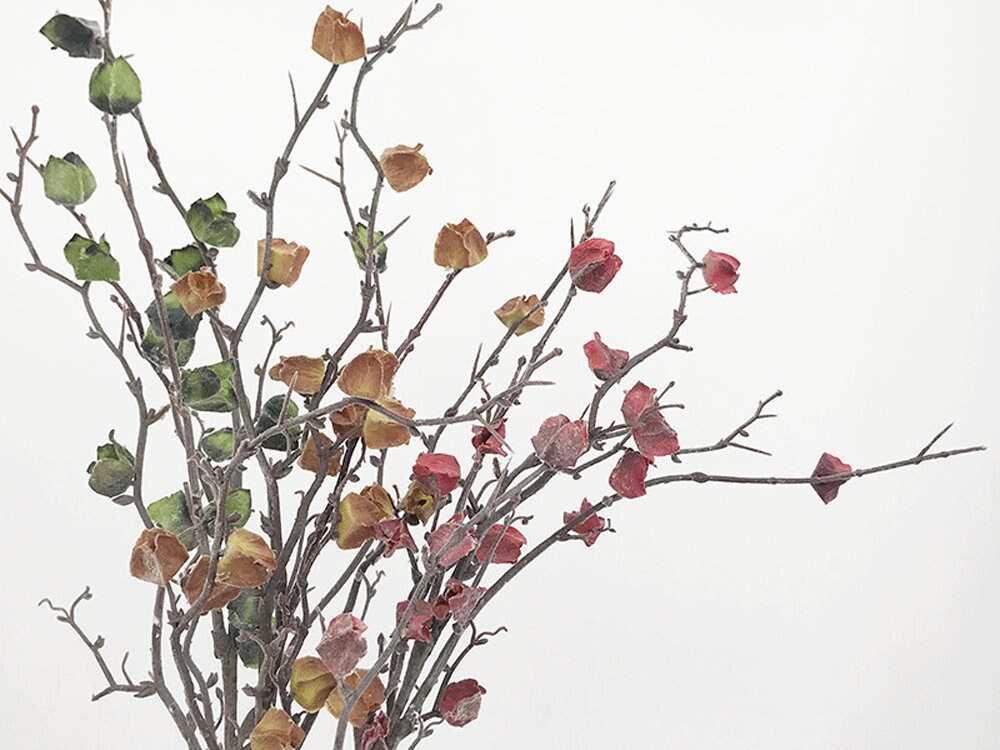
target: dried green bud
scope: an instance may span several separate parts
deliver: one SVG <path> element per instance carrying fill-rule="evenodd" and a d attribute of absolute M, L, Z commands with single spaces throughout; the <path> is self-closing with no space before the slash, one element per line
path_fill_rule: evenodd
<path fill-rule="evenodd" d="M 79 57 L 99 59 L 102 54 L 100 41 L 101 33 L 100 25 L 96 22 L 63 14 L 56 14 L 40 29 L 40 33 L 50 41 L 54 48 L 62 49 L 68 53 L 70 57 Z"/>
<path fill-rule="evenodd" d="M 185 217 L 192 234 L 200 241 L 208 245 L 213 245 L 221 247 L 233 247 L 237 242 L 241 233 L 234 223 L 237 214 L 227 211 L 226 201 L 217 193 L 209 198 L 196 200 L 188 210 Z"/>
<path fill-rule="evenodd" d="M 91 75 L 89 86 L 89 100 L 96 107 L 107 114 L 116 115 L 126 114 L 135 108 L 141 101 L 142 97 L 140 80 L 126 58 L 117 58 L 112 61 L 99 63 Z"/>
<path fill-rule="evenodd" d="M 236 408 L 237 402 L 231 378 L 236 370 L 230 362 L 220 362 L 210 365 L 184 371 L 182 375 L 181 395 L 184 402 L 193 409 L 201 411 L 229 412 Z"/>
<path fill-rule="evenodd" d="M 256 425 L 256 429 L 258 433 L 277 425 L 285 400 L 285 396 L 274 396 L 265 403 Z M 301 427 L 295 425 L 283 433 L 279 433 L 268 438 L 262 444 L 264 448 L 281 451 L 286 451 L 295 446 L 301 433 Z M 297 405 L 290 398 L 284 415 L 284 419 L 296 417 L 299 412 Z"/>
<path fill-rule="evenodd" d="M 109 497 L 114 497 L 125 491 L 131 484 L 134 478 L 135 459 L 127 449 L 116 442 L 113 430 L 109 435 L 109 443 L 97 447 L 97 460 L 89 465 L 87 470 L 90 477 L 88 484 L 93 491 Z"/>
<path fill-rule="evenodd" d="M 147 328 L 141 344 L 141 349 L 150 361 L 157 366 L 163 368 L 168 366 L 165 339 L 155 334 L 151 328 Z M 186 365 L 193 353 L 195 342 L 195 338 L 175 340 L 175 352 L 178 365 L 182 367 Z"/>
<path fill-rule="evenodd" d="M 368 225 L 359 222 L 355 227 L 354 235 L 357 237 L 357 241 L 351 236 L 352 249 L 358 265 L 362 271 L 366 270 L 365 257 L 365 250 L 368 244 Z M 376 246 L 374 253 L 374 268 L 381 273 L 387 271 L 387 248 L 385 244 L 379 244 L 384 236 L 382 232 L 376 231 L 374 235 L 374 240 L 372 244 Z"/>
<path fill-rule="evenodd" d="M 175 342 L 194 338 L 203 314 L 199 313 L 192 317 L 188 315 L 177 296 L 173 291 L 162 296 L 167 319 L 166 323 Z M 156 336 L 163 338 L 164 336 L 160 320 L 154 300 L 147 308 L 145 312 L 149 320 L 151 329 Z"/>
<path fill-rule="evenodd" d="M 202 437 L 200 444 L 200 448 L 211 461 L 221 462 L 229 460 L 233 456 L 234 450 L 234 436 L 232 428 L 225 428 L 208 432 Z"/>
<path fill-rule="evenodd" d="M 244 633 L 260 636 L 260 625 L 259 618 L 261 597 L 244 591 L 227 606 L 230 630 L 235 636 L 235 643 L 240 659 L 245 666 L 252 669 L 259 669 L 262 658 L 262 653 L 260 647 L 256 641 L 245 636 L 239 637 Z"/>
<path fill-rule="evenodd" d="M 64 252 L 65 258 L 73 268 L 76 279 L 86 281 L 118 281 L 120 277 L 120 269 L 118 261 L 110 255 L 110 248 L 103 235 L 97 242 L 76 233 L 71 240 L 65 245 Z"/>
<path fill-rule="evenodd" d="M 69 152 L 62 158 L 50 156 L 43 170 L 43 179 L 45 196 L 57 204 L 72 207 L 83 203 L 96 191 L 96 180 L 90 169 L 76 153 Z"/>
<path fill-rule="evenodd" d="M 184 247 L 172 250 L 169 255 L 163 262 L 173 273 L 178 279 L 190 271 L 195 271 L 201 269 L 205 264 L 201 251 L 196 245 L 192 244 Z"/>

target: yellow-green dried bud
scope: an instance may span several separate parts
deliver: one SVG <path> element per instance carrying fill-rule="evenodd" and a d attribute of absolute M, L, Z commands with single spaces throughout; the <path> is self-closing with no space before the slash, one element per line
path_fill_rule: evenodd
<path fill-rule="evenodd" d="M 116 115 L 126 114 L 135 108 L 141 101 L 142 97 L 140 80 L 126 58 L 117 58 L 112 61 L 99 63 L 91 75 L 89 86 L 89 99 L 94 106 L 107 114 Z"/>
<path fill-rule="evenodd" d="M 45 196 L 57 204 L 72 207 L 84 203 L 96 190 L 96 180 L 90 169 L 76 153 L 69 152 L 62 158 L 50 156 L 43 170 L 43 180 Z"/>

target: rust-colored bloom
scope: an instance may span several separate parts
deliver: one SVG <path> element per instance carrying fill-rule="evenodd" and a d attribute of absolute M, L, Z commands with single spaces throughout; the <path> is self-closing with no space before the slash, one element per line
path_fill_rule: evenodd
<path fill-rule="evenodd" d="M 378 450 L 407 444 L 410 439 L 409 428 L 395 419 L 374 409 L 369 409 L 364 419 L 363 432 L 364 444 L 371 450 Z M 412 420 L 416 412 L 394 399 L 379 399 L 376 403 L 383 409 L 404 420 Z"/>
<path fill-rule="evenodd" d="M 242 589 L 257 588 L 267 581 L 276 566 L 276 558 L 268 543 L 257 534 L 246 529 L 237 529 L 230 534 L 223 554 L 219 561 L 217 579 L 219 583 Z"/>
<path fill-rule="evenodd" d="M 589 446 L 587 423 L 582 420 L 571 421 L 567 416 L 561 414 L 546 419 L 540 427 L 538 433 L 530 440 L 539 459 L 552 468 L 565 469 L 573 467 L 578 459 L 588 450 Z"/>
<path fill-rule="evenodd" d="M 336 65 L 347 63 L 364 57 L 366 53 L 366 45 L 360 28 L 343 14 L 327 5 L 316 21 L 313 34 L 312 49 L 325 59 Z"/>
<path fill-rule="evenodd" d="M 392 353 L 378 349 L 370 349 L 355 356 L 340 372 L 337 379 L 337 385 L 345 393 L 350 396 L 375 400 L 387 397 L 391 391 L 393 378 L 399 363 L 397 359 Z"/>
<path fill-rule="evenodd" d="M 412 482 L 400 503 L 401 510 L 417 518 L 423 525 L 433 516 L 437 505 L 437 499 L 433 493 L 418 482 Z"/>
<path fill-rule="evenodd" d="M 271 246 L 270 267 L 268 273 L 268 279 L 275 283 L 290 287 L 298 280 L 302 268 L 310 252 L 308 248 L 279 238 L 273 238 Z M 258 240 L 258 255 L 257 272 L 258 276 L 262 274 L 266 240 Z"/>
<path fill-rule="evenodd" d="M 811 476 L 816 478 L 852 472 L 852 467 L 834 455 L 824 452 L 821 456 Z M 846 479 L 813 484 L 813 488 L 826 505 L 832 502 L 837 496 L 841 485 L 848 481 L 849 477 Z"/>
<path fill-rule="evenodd" d="M 393 505 L 389 494 L 379 483 L 367 486 L 359 493 L 350 493 L 341 499 L 339 507 L 339 518 L 336 529 L 338 546 L 342 549 L 356 549 L 366 541 L 375 537 L 375 528 L 380 522 L 393 516 Z"/>
<path fill-rule="evenodd" d="M 340 472 L 343 449 L 334 452 L 329 449 L 334 444 L 332 440 L 322 433 L 309 434 L 298 463 L 301 468 L 314 473 L 322 473 L 320 449 L 329 454 L 325 462 L 325 474 L 335 476 Z M 319 447 L 318 448 L 316 438 L 318 438 Z"/>
<path fill-rule="evenodd" d="M 361 430 L 365 412 L 367 411 L 366 407 L 360 404 L 351 404 L 343 408 L 330 413 L 329 417 L 333 430 L 339 439 L 350 433 L 357 430 L 359 436 Z"/>
<path fill-rule="evenodd" d="M 192 318 L 199 313 L 222 304 L 226 298 L 226 290 L 211 270 L 204 268 L 199 270 L 191 271 L 185 274 L 176 281 L 170 287 L 188 316 Z"/>
<path fill-rule="evenodd" d="M 529 296 L 513 297 L 496 310 L 494 314 L 505 325 L 509 328 L 520 320 L 524 319 L 515 331 L 515 335 L 520 336 L 542 325 L 545 319 L 545 312 L 544 307 L 540 307 L 529 315 L 529 311 L 540 303 L 538 296 L 533 294 Z"/>
<path fill-rule="evenodd" d="M 297 748 L 305 741 L 306 733 L 291 718 L 287 713 L 280 709 L 271 707 L 264 715 L 252 731 L 250 736 L 251 750 L 285 750 Z"/>
<path fill-rule="evenodd" d="M 208 555 L 202 555 L 182 583 L 182 590 L 189 603 L 193 604 L 200 596 L 204 590 L 210 562 Z M 238 597 L 240 592 L 239 588 L 221 583 L 217 577 L 202 609 L 202 613 L 221 608 Z"/>
<path fill-rule="evenodd" d="M 710 288 L 717 293 L 724 294 L 736 293 L 735 284 L 739 277 L 738 270 L 740 266 L 740 261 L 730 255 L 709 250 L 702 260 L 703 277 Z"/>
<path fill-rule="evenodd" d="M 278 363 L 272 366 L 267 374 L 273 380 L 282 382 L 291 387 L 296 392 L 303 395 L 313 395 L 320 389 L 325 374 L 326 366 L 323 359 L 299 355 L 288 357 L 281 356 Z"/>
<path fill-rule="evenodd" d="M 358 699 L 348 717 L 348 721 L 355 727 L 360 728 L 364 726 L 369 714 L 377 710 L 382 704 L 385 698 L 385 688 L 380 679 L 376 676 L 369 686 Z M 339 718 L 344 708 L 345 704 L 339 688 L 335 688 L 330 694 L 326 703 L 327 708 L 333 716 Z M 355 690 L 367 674 L 367 669 L 358 669 L 344 677 L 344 682 L 349 690 Z"/>
<path fill-rule="evenodd" d="M 293 699 L 309 713 L 316 713 L 322 708 L 330 692 L 336 685 L 336 678 L 319 657 L 308 656 L 297 659 L 293 662 L 290 681 L 290 691 Z"/>
<path fill-rule="evenodd" d="M 362 634 L 368 629 L 365 623 L 351 613 L 342 613 L 331 619 L 317 648 L 317 653 L 324 664 L 335 677 L 343 677 L 354 670 L 359 662 L 367 653 L 367 644 Z"/>
<path fill-rule="evenodd" d="M 380 158 L 380 163 L 386 179 L 392 189 L 397 192 L 403 192 L 414 187 L 433 171 L 424 155 L 419 152 L 423 145 L 419 143 L 414 147 L 399 145 L 384 150 Z"/>
<path fill-rule="evenodd" d="M 481 696 L 487 692 L 475 679 L 467 679 L 447 685 L 439 708 L 441 716 L 448 724 L 459 727 L 468 724 L 478 716 L 482 700 Z"/>
<path fill-rule="evenodd" d="M 188 559 L 188 552 L 185 546 L 176 536 L 162 528 L 150 528 L 142 531 L 132 550 L 130 562 L 130 574 L 134 577 L 161 586 L 165 585 L 181 568 Z"/>
<path fill-rule="evenodd" d="M 615 247 L 614 243 L 608 240 L 599 238 L 590 238 L 571 250 L 569 262 L 569 271 L 573 284 L 582 291 L 601 292 L 607 286 L 622 266 L 622 259 L 614 253 Z"/>
<path fill-rule="evenodd" d="M 463 269 L 476 265 L 486 259 L 488 251 L 486 242 L 478 229 L 466 218 L 457 224 L 447 224 L 441 228 L 436 240 L 434 250 L 434 260 L 437 265 L 455 269 Z"/>

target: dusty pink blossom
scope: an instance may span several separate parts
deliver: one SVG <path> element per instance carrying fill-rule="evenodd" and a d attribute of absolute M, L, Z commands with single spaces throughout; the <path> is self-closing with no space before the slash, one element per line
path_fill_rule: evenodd
<path fill-rule="evenodd" d="M 605 527 L 606 519 L 595 513 L 571 527 L 570 530 L 580 536 L 588 547 L 595 543 Z M 574 519 L 590 510 L 593 506 L 587 500 L 583 498 L 579 512 L 563 512 L 563 524 L 569 523 Z"/>
<path fill-rule="evenodd" d="M 361 620 L 349 613 L 343 613 L 331 619 L 323 636 L 317 647 L 317 652 L 326 667 L 337 677 L 343 677 L 352 672 L 367 652 L 367 644 L 361 634 L 368 628 Z"/>
<path fill-rule="evenodd" d="M 464 726 L 477 718 L 481 705 L 481 696 L 487 692 L 475 679 L 466 679 L 448 685 L 441 700 L 440 709 L 441 717 L 449 724 L 453 726 Z"/>
<path fill-rule="evenodd" d="M 411 477 L 430 491 L 442 496 L 446 495 L 458 486 L 461 476 L 461 471 L 458 460 L 450 454 L 436 453 L 421 453 L 414 464 Z"/>
<path fill-rule="evenodd" d="M 622 413 L 626 422 L 632 429 L 632 436 L 640 453 L 650 460 L 657 456 L 669 455 L 680 450 L 676 432 L 672 429 L 656 406 L 655 391 L 639 381 L 626 395 L 622 405 Z"/>
<path fill-rule="evenodd" d="M 645 482 L 650 460 L 640 453 L 631 449 L 627 449 L 617 463 L 610 475 L 609 480 L 611 487 L 625 498 L 635 498 L 646 494 Z"/>
<path fill-rule="evenodd" d="M 370 721 L 362 733 L 360 743 L 360 750 L 383 750 L 386 746 L 383 740 L 388 735 L 389 729 L 389 721 L 384 711 L 379 711 Z"/>
<path fill-rule="evenodd" d="M 587 424 L 582 420 L 572 421 L 566 416 L 561 414 L 546 419 L 540 427 L 538 432 L 532 439 L 532 444 L 539 459 L 552 468 L 561 469 L 570 469 L 589 447 Z"/>
<path fill-rule="evenodd" d="M 607 286 L 617 273 L 622 264 L 621 258 L 613 253 L 615 248 L 613 241 L 599 238 L 591 238 L 581 243 L 571 250 L 569 262 L 569 272 L 573 284 L 582 291 L 600 292 Z"/>
<path fill-rule="evenodd" d="M 415 640 L 429 643 L 431 639 L 430 627 L 435 617 L 433 607 L 427 602 L 419 599 L 416 603 L 404 630 L 404 637 L 411 638 Z M 401 621 L 409 603 L 408 599 L 398 603 L 396 607 L 396 614 L 397 624 Z"/>
<path fill-rule="evenodd" d="M 400 519 L 393 518 L 379 522 L 375 527 L 374 535 L 376 540 L 385 544 L 384 557 L 390 557 L 399 548 L 407 549 L 415 552 L 418 548 L 405 523 Z"/>
<path fill-rule="evenodd" d="M 622 368 L 629 361 L 629 352 L 622 350 L 612 349 L 602 341 L 599 333 L 595 332 L 593 340 L 586 342 L 583 346 L 584 352 L 587 357 L 589 367 L 599 379 L 606 380 Z"/>
<path fill-rule="evenodd" d="M 737 293 L 734 285 L 739 277 L 738 270 L 741 263 L 734 257 L 724 253 L 719 253 L 709 250 L 702 260 L 704 280 L 712 290 L 721 294 Z"/>
<path fill-rule="evenodd" d="M 482 563 L 486 561 L 495 544 L 496 549 L 491 562 L 505 564 L 514 564 L 520 556 L 521 548 L 527 541 L 523 534 L 512 526 L 504 530 L 504 524 L 499 523 L 492 526 L 483 537 L 476 552 L 477 559 Z"/>
<path fill-rule="evenodd" d="M 821 477 L 852 472 L 852 467 L 834 455 L 824 452 L 821 456 L 811 476 L 816 477 Z M 843 480 L 811 485 L 826 505 L 837 497 L 840 488 L 849 478 Z"/>
<path fill-rule="evenodd" d="M 491 425 L 492 432 L 484 426 L 474 428 L 473 433 L 472 444 L 475 450 L 477 459 L 487 454 L 494 454 L 502 456 L 506 456 L 507 454 L 500 439 L 506 437 L 505 418 L 497 425 Z"/>
<path fill-rule="evenodd" d="M 447 580 L 444 591 L 436 598 L 433 608 L 435 619 L 444 620 L 449 614 L 453 616 L 456 623 L 463 625 L 467 623 L 479 601 L 487 589 L 483 587 L 470 587 L 455 578 Z"/>
<path fill-rule="evenodd" d="M 647 386 L 641 382 L 637 382 L 628 392 L 625 397 L 621 408 L 624 419 L 629 426 L 633 426 L 639 422 L 642 417 L 655 407 L 655 390 Z"/>
<path fill-rule="evenodd" d="M 476 541 L 464 524 L 464 515 L 458 513 L 427 536 L 427 543 L 432 553 L 437 554 L 444 550 L 439 559 L 439 563 L 443 569 L 449 568 L 473 550 L 476 545 Z"/>

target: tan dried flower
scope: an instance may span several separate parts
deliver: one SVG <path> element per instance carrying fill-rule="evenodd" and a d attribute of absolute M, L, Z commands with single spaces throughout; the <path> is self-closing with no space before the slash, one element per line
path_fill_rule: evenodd
<path fill-rule="evenodd" d="M 374 484 L 365 488 L 359 493 L 350 493 L 341 500 L 338 511 L 339 517 L 336 529 L 338 546 L 342 549 L 356 549 L 368 540 L 374 538 L 376 525 L 381 521 L 393 517 L 393 506 L 389 493 L 380 485 Z"/>
<path fill-rule="evenodd" d="M 537 295 L 513 297 L 495 311 L 496 317 L 509 328 L 528 314 L 530 310 L 540 302 Z M 515 335 L 520 336 L 542 325 L 545 319 L 544 308 L 539 307 L 515 329 Z"/>
<path fill-rule="evenodd" d="M 309 713 L 316 713 L 323 707 L 330 693 L 336 686 L 336 678 L 319 657 L 308 656 L 300 658 L 293 662 L 289 688 L 293 699 Z"/>
<path fill-rule="evenodd" d="M 343 392 L 351 396 L 372 399 L 379 399 L 388 396 L 391 390 L 393 378 L 398 366 L 398 360 L 394 355 L 384 350 L 371 349 L 354 357 L 339 374 L 336 384 Z"/>
<path fill-rule="evenodd" d="M 149 528 L 142 531 L 132 550 L 130 562 L 130 574 L 134 577 L 161 586 L 165 585 L 181 568 L 188 559 L 188 551 L 182 542 L 173 534 L 161 528 Z"/>
<path fill-rule="evenodd" d="M 279 238 L 272 238 L 270 264 L 268 275 L 270 281 L 289 287 L 293 285 L 298 279 L 302 268 L 310 252 L 308 248 Z M 263 239 L 258 241 L 258 256 L 257 269 L 258 277 L 262 272 L 266 243 Z"/>
<path fill-rule="evenodd" d="M 319 390 L 322 384 L 326 369 L 326 365 L 323 359 L 299 355 L 288 357 L 281 356 L 278 363 L 271 367 L 268 373 L 269 377 L 273 380 L 282 382 L 292 387 L 295 392 L 304 395 L 313 395 Z"/>
<path fill-rule="evenodd" d="M 409 428 L 392 417 L 374 409 L 369 409 L 365 416 L 363 428 L 363 440 L 369 450 L 379 450 L 408 444 L 410 437 Z M 405 420 L 412 420 L 416 412 L 393 398 L 379 399 L 376 403 L 385 410 Z"/>
<path fill-rule="evenodd" d="M 486 259 L 488 252 L 487 245 L 483 237 L 476 227 L 467 218 L 456 224 L 447 224 L 440 230 L 435 243 L 434 252 L 435 263 L 441 266 L 456 269 L 463 269 L 476 265 Z"/>
<path fill-rule="evenodd" d="M 291 718 L 287 713 L 280 709 L 271 707 L 264 715 L 252 731 L 250 736 L 251 750 L 285 750 L 297 748 L 305 741 L 306 733 Z"/>
<path fill-rule="evenodd" d="M 376 676 L 369 686 L 356 702 L 348 717 L 348 721 L 354 726 L 359 728 L 364 726 L 370 713 L 377 710 L 385 700 L 385 688 L 380 679 Z M 338 719 L 344 708 L 345 703 L 338 687 L 330 693 L 325 706 Z M 344 682 L 349 690 L 354 690 L 366 675 L 368 670 L 362 669 L 358 669 L 344 677 Z"/>
<path fill-rule="evenodd" d="M 366 53 L 366 45 L 360 28 L 343 14 L 327 5 L 316 21 L 313 34 L 312 49 L 333 64 L 339 65 L 362 58 Z"/>
<path fill-rule="evenodd" d="M 219 561 L 217 579 L 218 583 L 241 589 L 257 588 L 267 581 L 276 566 L 276 558 L 268 543 L 261 537 L 255 533 L 245 529 L 237 529 L 230 534 L 223 554 Z"/>
<path fill-rule="evenodd" d="M 320 448 L 326 450 L 334 444 L 331 439 L 321 433 L 315 433 L 319 443 L 319 448 L 313 434 L 310 434 L 303 448 L 299 463 L 300 467 L 315 474 L 321 472 Z M 343 450 L 337 450 L 326 460 L 326 475 L 335 476 L 340 472 Z"/>
<path fill-rule="evenodd" d="M 182 584 L 182 590 L 190 605 L 195 603 L 204 590 L 209 567 L 209 559 L 208 555 L 202 555 Z M 216 581 L 202 609 L 202 613 L 221 608 L 238 597 L 240 592 L 239 588 L 219 583 L 217 574 Z"/>
<path fill-rule="evenodd" d="M 392 189 L 397 192 L 404 192 L 416 186 L 428 175 L 434 173 L 428 161 L 420 151 L 423 145 L 419 143 L 414 147 L 399 145 L 384 150 L 380 158 L 380 163 L 386 179 Z"/>
<path fill-rule="evenodd" d="M 211 270 L 204 268 L 199 270 L 189 271 L 171 285 L 171 289 L 190 318 L 201 312 L 221 305 L 226 300 L 226 290 Z"/>

